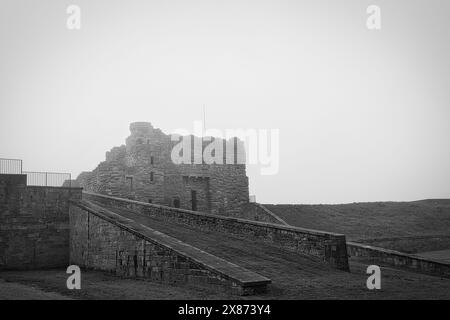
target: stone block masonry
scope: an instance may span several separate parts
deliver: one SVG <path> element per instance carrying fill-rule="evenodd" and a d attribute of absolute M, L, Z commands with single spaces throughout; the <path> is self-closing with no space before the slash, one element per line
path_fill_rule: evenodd
<path fill-rule="evenodd" d="M 227 233 L 235 235 L 243 238 L 272 243 L 278 246 L 282 249 L 301 254 L 310 256 L 326 262 L 338 269 L 348 271 L 349 269 L 347 253 L 346 240 L 344 235 L 275 224 L 241 219 L 191 211 L 119 198 L 84 192 L 83 199 L 99 203 L 107 207 L 132 210 L 144 214 L 160 218 L 169 221 L 187 225 L 204 230 Z"/>
<path fill-rule="evenodd" d="M 67 266 L 69 262 L 69 199 L 81 199 L 81 188 L 38 187 L 26 185 L 26 175 L 0 175 L 0 270 L 49 268 Z"/>
<path fill-rule="evenodd" d="M 191 246 L 178 240 L 132 221 L 91 203 L 83 201 L 72 202 L 70 209 L 70 262 L 85 268 L 107 271 L 123 277 L 144 278 L 155 281 L 173 284 L 191 284 L 228 292 L 238 295 L 249 295 L 266 292 L 270 280 L 262 276 Z"/>
<path fill-rule="evenodd" d="M 397 251 L 351 242 L 347 242 L 347 246 L 349 255 L 356 258 L 361 258 L 369 260 L 376 264 L 392 266 L 421 273 L 450 278 L 450 264 L 442 261 L 438 261 L 431 259 L 427 259 L 411 254 L 402 253 Z"/>

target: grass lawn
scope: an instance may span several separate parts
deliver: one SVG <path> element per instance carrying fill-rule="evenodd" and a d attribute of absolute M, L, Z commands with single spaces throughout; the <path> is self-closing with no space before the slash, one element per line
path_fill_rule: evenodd
<path fill-rule="evenodd" d="M 343 233 L 349 241 L 365 242 L 377 245 L 377 240 L 384 240 L 380 246 L 389 247 L 393 249 L 410 252 L 440 250 L 450 248 L 450 200 L 435 199 L 410 202 L 379 202 L 330 205 L 264 205 L 270 210 L 292 225 L 306 228 Z M 397 238 L 409 238 L 400 243 Z"/>

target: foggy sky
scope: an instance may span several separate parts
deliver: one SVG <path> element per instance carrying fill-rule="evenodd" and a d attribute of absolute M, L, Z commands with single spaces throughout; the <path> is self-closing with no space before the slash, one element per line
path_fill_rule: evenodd
<path fill-rule="evenodd" d="M 263 203 L 335 203 L 391 200 L 395 201 L 450 197 L 450 60 L 450 25 L 448 21 L 450 1 L 365 1 L 357 0 L 261 1 L 235 0 L 219 1 L 143 1 L 80 0 L 64 1 L 0 0 L 0 157 L 24 159 L 24 170 L 70 172 L 74 178 L 82 171 L 91 170 L 104 159 L 106 151 L 125 142 L 130 121 L 148 121 L 168 134 L 181 127 L 192 131 L 193 121 L 203 119 L 203 105 L 206 105 L 206 126 L 223 130 L 231 128 L 280 129 L 280 171 L 274 176 L 262 176 L 258 167 L 249 166 L 250 193 Z M 366 8 L 373 3 L 381 7 L 382 27 L 379 32 L 366 29 Z M 81 30 L 68 30 L 66 9 L 71 3 L 81 7 Z"/>

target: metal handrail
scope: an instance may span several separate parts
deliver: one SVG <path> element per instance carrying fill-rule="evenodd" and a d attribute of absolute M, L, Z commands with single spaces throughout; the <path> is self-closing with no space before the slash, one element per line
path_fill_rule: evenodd
<path fill-rule="evenodd" d="M 0 158 L 0 174 L 22 174 L 22 160 L 18 159 L 17 159 Z"/>
<path fill-rule="evenodd" d="M 58 187 L 68 186 L 70 189 L 71 185 L 71 173 L 42 172 L 38 172 L 24 171 L 23 174 L 27 175 L 27 185 L 32 186 Z"/>
<path fill-rule="evenodd" d="M 49 172 L 27 171 L 23 171 L 23 161 L 19 159 L 0 158 L 0 174 L 22 174 L 27 176 L 27 185 L 32 186 L 69 187 L 71 187 L 71 173 Z"/>

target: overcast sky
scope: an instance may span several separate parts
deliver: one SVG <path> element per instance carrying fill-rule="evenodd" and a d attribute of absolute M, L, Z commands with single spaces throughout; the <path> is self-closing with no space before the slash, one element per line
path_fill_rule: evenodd
<path fill-rule="evenodd" d="M 280 154 L 278 175 L 262 176 L 258 167 L 249 166 L 250 191 L 261 203 L 336 203 L 391 200 L 395 201 L 450 197 L 450 46 L 449 1 L 286 0 L 159 1 L 63 0 L 0 0 L 0 157 L 23 158 L 25 170 L 71 172 L 75 177 L 82 171 L 91 170 L 104 159 L 106 151 L 125 142 L 130 121 L 148 121 L 168 134 L 179 128 L 193 129 L 193 121 L 203 119 L 202 107 L 206 106 L 207 127 L 220 129 L 235 128 L 280 129 Z M 372 4 L 380 5 L 382 24 L 379 32 L 366 29 L 366 8 Z M 68 30 L 66 9 L 71 3 L 81 7 L 81 30 Z"/>

